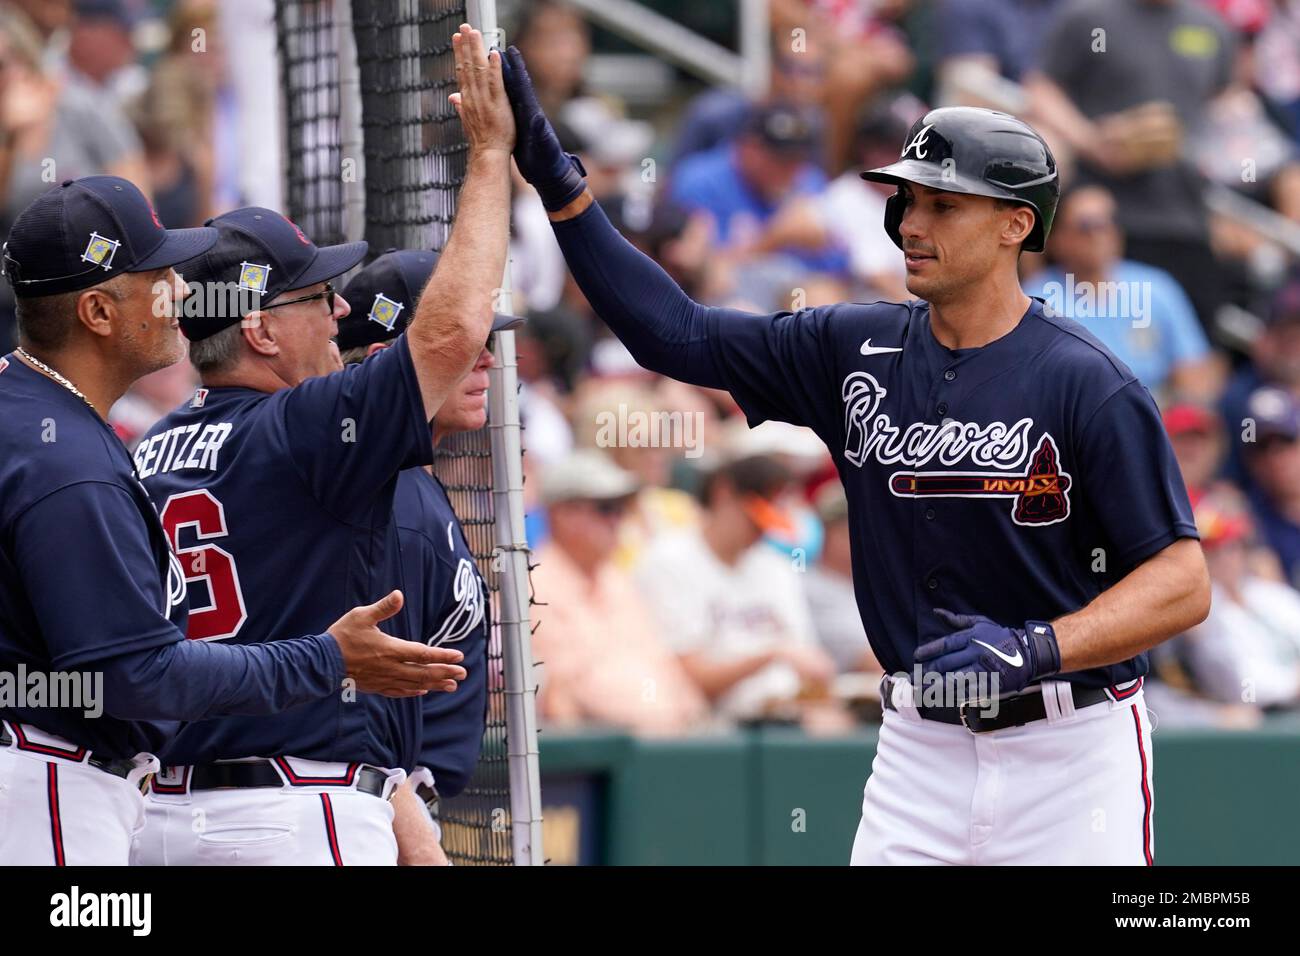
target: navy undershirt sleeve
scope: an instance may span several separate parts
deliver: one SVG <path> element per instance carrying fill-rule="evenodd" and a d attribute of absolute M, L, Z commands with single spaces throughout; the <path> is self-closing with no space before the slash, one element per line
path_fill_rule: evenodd
<path fill-rule="evenodd" d="M 553 228 L 571 272 L 592 307 L 644 368 L 691 384 L 722 389 L 727 387 L 726 378 L 714 359 L 706 337 L 709 312 L 716 311 L 692 301 L 658 264 L 638 250 L 613 227 L 598 204 L 594 203 L 574 219 L 553 223 Z"/>
<path fill-rule="evenodd" d="M 344 668 L 340 649 L 331 634 L 323 634 L 290 640 L 243 645 L 180 640 L 162 647 L 146 649 L 118 656 L 102 663 L 105 709 L 110 715 L 124 720 L 143 719 L 191 720 L 240 715 L 251 716 L 272 714 L 341 691 Z"/>
<path fill-rule="evenodd" d="M 106 711 L 117 719 L 189 720 L 239 714 L 268 714 L 339 691 L 344 673 L 342 653 L 329 633 L 276 643 L 239 646 L 187 640 L 162 610 L 168 599 L 139 514 L 127 490 L 109 482 L 86 481 L 57 490 L 26 510 L 14 527 L 15 553 L 54 666 L 103 673 Z M 77 528 L 75 547 L 86 571 L 67 572 L 69 541 L 49 528 Z"/>
<path fill-rule="evenodd" d="M 569 268 L 592 307 L 644 368 L 690 384 L 728 390 L 742 406 L 751 425 L 770 419 L 813 427 L 824 439 L 834 442 L 841 415 L 830 325 L 833 308 L 759 314 L 739 310 L 704 306 L 691 300 L 661 267 L 626 240 L 610 223 L 596 202 L 575 218 L 552 224 Z"/>

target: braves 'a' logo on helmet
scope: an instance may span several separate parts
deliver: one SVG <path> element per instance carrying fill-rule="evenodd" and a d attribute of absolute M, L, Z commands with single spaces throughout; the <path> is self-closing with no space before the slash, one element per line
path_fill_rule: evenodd
<path fill-rule="evenodd" d="M 922 127 L 905 147 L 902 152 L 900 159 L 908 157 L 909 152 L 913 153 L 918 160 L 924 160 L 929 153 L 925 148 L 928 142 L 930 132 L 933 128 L 933 123 Z"/>
<path fill-rule="evenodd" d="M 898 162 L 861 173 L 864 179 L 900 187 L 908 183 L 956 193 L 1004 199 L 1034 208 L 1036 223 L 1022 245 L 1025 251 L 1041 252 L 1049 234 L 1060 192 L 1056 162 L 1046 141 L 1028 123 L 1008 114 L 983 108 L 959 106 L 934 109 L 917 119 L 909 131 Z M 900 228 L 904 207 L 902 190 L 887 201 L 884 223 L 887 234 L 901 248 Z"/>

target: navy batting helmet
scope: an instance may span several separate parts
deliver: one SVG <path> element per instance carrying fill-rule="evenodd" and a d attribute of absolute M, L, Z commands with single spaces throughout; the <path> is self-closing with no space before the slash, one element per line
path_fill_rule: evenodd
<path fill-rule="evenodd" d="M 898 162 L 861 173 L 863 179 L 901 186 L 899 192 L 887 201 L 884 227 L 896 245 L 902 246 L 900 230 L 904 209 L 901 184 L 912 183 L 946 191 L 1002 199 L 1030 206 L 1036 213 L 1035 226 L 1023 244 L 1024 251 L 1041 252 L 1052 223 L 1060 191 L 1056 162 L 1044 139 L 1026 123 L 1006 113 L 976 107 L 949 107 L 932 110 L 916 121 L 909 132 Z"/>

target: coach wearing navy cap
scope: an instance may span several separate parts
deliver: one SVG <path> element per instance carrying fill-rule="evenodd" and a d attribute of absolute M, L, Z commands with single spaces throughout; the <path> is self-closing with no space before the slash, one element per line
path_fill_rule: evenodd
<path fill-rule="evenodd" d="M 25 361 L 41 355 L 79 385 L 101 417 L 133 380 L 177 361 L 184 355 L 174 307 L 178 291 L 172 266 L 207 250 L 218 237 L 214 229 L 166 230 L 149 203 L 133 183 L 116 177 L 95 176 L 67 181 L 43 194 L 17 218 L 3 251 L 4 272 L 14 290 L 20 341 L 25 344 L 18 354 Z"/>
<path fill-rule="evenodd" d="M 328 344 L 335 332 L 335 320 L 346 314 L 346 306 L 336 295 L 331 281 L 359 264 L 368 250 L 365 241 L 318 248 L 287 217 L 267 208 L 244 207 L 207 221 L 218 230 L 218 240 L 208 251 L 179 267 L 193 295 L 181 312 L 181 326 L 190 342 L 190 358 L 202 376 L 233 374 L 236 379 L 249 372 L 262 381 L 255 371 L 257 359 L 264 358 L 282 383 L 292 385 L 310 376 L 324 374 L 338 367 Z"/>
<path fill-rule="evenodd" d="M 357 678 L 371 689 L 391 688 L 394 673 L 431 648 L 388 639 L 373 626 L 381 615 L 372 608 L 346 616 L 325 633 L 280 643 L 278 653 L 184 640 L 187 615 L 183 574 L 125 449 L 105 420 L 109 408 L 136 378 L 177 361 L 184 348 L 176 322 L 180 287 L 172 265 L 209 249 L 217 238 L 215 229 L 165 230 L 142 193 L 127 180 L 101 176 L 64 183 L 42 195 L 17 218 L 3 251 L 4 273 L 16 292 L 21 347 L 0 359 L 0 670 L 20 688 L 46 688 L 48 693 L 7 695 L 0 704 L 0 864 L 127 864 L 132 839 L 144 820 L 139 782 L 180 721 L 228 713 L 269 713 L 334 693 L 359 660 L 386 646 L 387 665 Z"/>
<path fill-rule="evenodd" d="M 426 465 L 401 472 L 394 497 L 394 520 L 398 530 L 412 638 L 463 650 L 467 677 L 455 694 L 429 694 L 423 701 L 419 738 L 403 749 L 411 779 L 398 799 L 408 799 L 412 788 L 427 802 L 457 796 L 469 783 L 478 759 L 486 717 L 487 590 L 479 574 L 472 549 L 443 485 Z M 403 331 L 440 258 L 438 252 L 419 250 L 390 250 L 354 275 L 342 292 L 351 312 L 340 321 L 337 341 L 345 363 L 358 363 L 389 346 Z M 487 423 L 486 396 L 496 333 L 522 324 L 523 318 L 496 313 L 487 342 L 473 365 L 437 412 L 432 426 L 435 443 L 450 435 L 480 429 Z M 411 814 L 411 826 L 395 828 L 402 858 L 444 862 L 436 823 L 431 830 L 419 815 Z"/>
<path fill-rule="evenodd" d="M 350 306 L 350 314 L 339 322 L 337 343 L 345 362 L 360 361 L 377 350 L 371 346 L 389 343 L 404 330 L 414 312 L 414 307 L 439 261 L 439 253 L 435 251 L 390 249 L 352 277 L 341 293 Z M 524 322 L 524 318 L 495 312 L 491 329 L 492 333 L 516 327 Z"/>
<path fill-rule="evenodd" d="M 465 26 L 452 39 L 462 89 L 453 96 L 469 143 L 466 178 L 443 261 L 423 296 L 402 303 L 409 322 L 391 345 L 362 364 L 340 369 L 334 337 L 351 308 L 331 283 L 365 256 L 365 243 L 318 247 L 292 223 L 273 211 L 248 207 L 211 220 L 220 237 L 211 249 L 180 267 L 196 296 L 181 318 L 203 384 L 189 404 L 167 415 L 136 448 L 138 471 L 174 538 L 193 604 L 189 634 L 198 640 L 279 647 L 282 634 L 313 629 L 351 601 L 378 599 L 404 586 L 392 501 L 400 472 L 432 463 L 430 423 L 478 357 L 493 321 L 492 298 L 504 271 L 509 219 L 509 165 L 515 125 L 502 88 L 499 55 L 487 56 L 479 33 Z M 187 725 L 159 757 L 170 769 L 153 780 L 137 860 L 155 864 L 354 864 L 398 862 L 392 795 L 404 780 L 421 724 L 420 700 L 390 702 L 345 691 L 278 716 L 233 717 Z M 425 640 L 405 609 L 389 623 L 395 633 Z M 217 840 L 192 828 L 192 811 L 202 810 L 208 830 L 240 831 Z M 461 660 L 455 644 L 421 649 Z M 460 667 L 438 690 L 453 691 L 466 674 Z"/>

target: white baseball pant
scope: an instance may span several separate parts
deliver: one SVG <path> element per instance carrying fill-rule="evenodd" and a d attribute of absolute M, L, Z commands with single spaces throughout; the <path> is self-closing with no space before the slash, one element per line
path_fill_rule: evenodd
<path fill-rule="evenodd" d="M 1048 718 L 1018 727 L 972 735 L 965 727 L 921 719 L 916 710 L 910 685 L 900 681 L 892 698 L 899 710 L 885 710 L 877 750 L 864 791 L 863 810 L 851 857 L 852 865 L 1152 865 L 1154 852 L 1152 754 L 1149 717 L 1139 684 L 1115 692 L 1115 698 L 1075 711 L 1068 683 L 1049 681 L 1042 686 Z"/>
<path fill-rule="evenodd" d="M 281 788 L 257 787 L 190 791 L 186 768 L 169 768 L 154 778 L 145 797 L 146 823 L 132 845 L 132 865 L 198 866 L 396 866 L 397 846 L 393 828 L 392 792 L 406 779 L 403 770 L 384 770 L 388 777 L 380 797 L 359 790 L 345 782 L 357 765 L 284 758 L 300 780 L 334 780 L 338 783 L 285 783 Z M 160 787 L 178 792 L 159 792 Z"/>
<path fill-rule="evenodd" d="M 138 754 L 127 777 L 120 777 L 87 763 L 94 754 L 65 739 L 26 724 L 6 722 L 14 743 L 0 749 L 0 865 L 127 866 L 132 839 L 144 825 L 144 804 L 138 781 L 159 766 L 151 755 Z"/>

